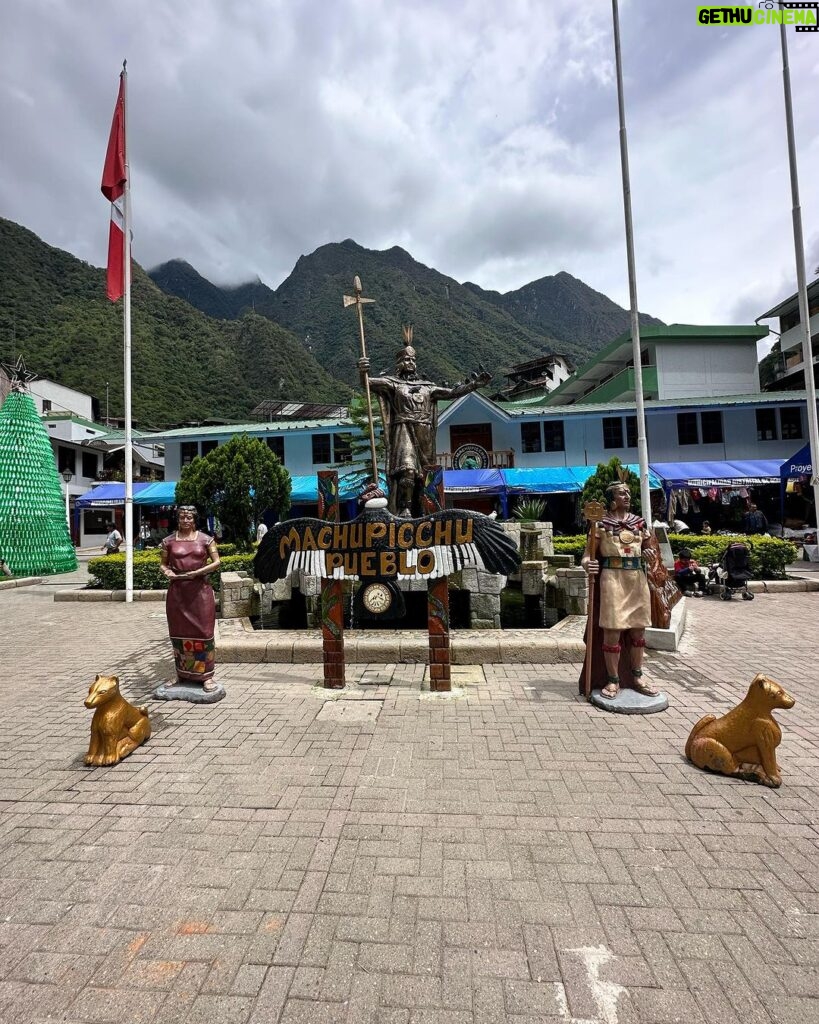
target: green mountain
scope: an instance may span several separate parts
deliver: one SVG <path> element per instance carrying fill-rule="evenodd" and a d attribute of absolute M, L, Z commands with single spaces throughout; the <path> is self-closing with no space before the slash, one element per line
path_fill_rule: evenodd
<path fill-rule="evenodd" d="M 533 330 L 550 336 L 564 343 L 567 354 L 571 354 L 568 346 L 586 350 L 585 359 L 626 331 L 630 330 L 630 313 L 612 300 L 566 272 L 560 272 L 556 275 L 545 277 L 504 294 L 494 291 L 486 291 L 471 283 L 464 284 L 477 295 L 509 313 L 515 320 Z M 662 325 L 662 321 L 645 314 L 640 314 L 640 324 L 645 325 Z"/>
<path fill-rule="evenodd" d="M 546 278 L 504 295 L 458 282 L 420 263 L 399 246 L 383 251 L 369 250 L 349 240 L 325 245 L 309 255 L 300 257 L 288 278 L 275 291 L 258 281 L 221 291 L 225 308 L 232 307 L 234 317 L 249 309 L 280 324 L 297 334 L 307 348 L 331 374 L 353 385 L 357 384 L 356 362 L 360 354 L 356 311 L 342 305 L 342 295 L 351 293 L 353 276 L 361 276 L 365 295 L 377 300 L 366 308 L 366 338 L 374 372 L 391 368 L 401 341 L 401 325 L 412 323 L 421 374 L 455 383 L 480 363 L 497 376 L 508 365 L 537 357 L 547 351 L 561 351 L 579 364 L 629 327 L 629 312 L 565 272 Z M 163 288 L 205 310 L 218 308 L 209 284 L 189 267 L 181 274 L 176 260 L 150 271 L 151 278 Z M 653 318 L 643 316 L 644 323 L 661 323 Z"/>
<path fill-rule="evenodd" d="M 400 247 L 374 252 L 348 240 L 323 246 L 311 254 L 300 258 L 289 276 L 275 291 L 258 282 L 225 291 L 234 299 L 243 299 L 237 311 L 250 307 L 298 334 L 304 346 L 330 373 L 351 384 L 357 383 L 356 363 L 360 355 L 356 308 L 343 306 L 342 295 L 351 294 L 354 275 L 361 276 L 365 295 L 376 300 L 365 308 L 365 331 L 373 372 L 392 368 L 402 339 L 401 325 L 413 324 L 420 373 L 437 380 L 455 382 L 481 364 L 494 373 L 507 363 L 532 358 L 553 344 L 552 340 L 514 320 L 508 313 L 452 279 L 416 261 Z M 165 275 L 163 267 L 151 272 L 156 280 Z"/>
<path fill-rule="evenodd" d="M 215 320 L 162 290 L 134 263 L 132 295 L 132 343 L 133 419 L 142 427 L 152 427 L 211 418 L 243 420 L 260 401 L 273 398 L 323 402 L 346 401 L 351 390 L 331 376 L 290 332 L 260 315 L 245 313 L 238 319 Z M 109 381 L 111 415 L 122 416 L 122 304 L 106 300 L 104 272 L 42 242 L 35 234 L 9 221 L 0 219 L 0 361 L 12 361 L 22 352 L 30 369 L 43 376 L 99 397 Z"/>

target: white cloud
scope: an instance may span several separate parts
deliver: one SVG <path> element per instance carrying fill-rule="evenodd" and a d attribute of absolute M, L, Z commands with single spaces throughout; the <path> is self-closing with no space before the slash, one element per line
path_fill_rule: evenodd
<path fill-rule="evenodd" d="M 157 0 L 149 6 L 121 0 L 101 7 L 86 0 L 18 0 L 6 9 L 0 47 L 0 124 L 5 144 L 0 170 L 0 212 L 92 263 L 103 264 L 108 215 L 98 186 L 121 58 L 128 56 L 135 255 L 146 266 L 179 256 L 220 282 L 257 275 L 276 286 L 303 252 L 349 237 L 375 249 L 400 244 L 420 260 L 458 278 L 505 291 L 564 268 L 625 305 L 627 293 L 609 0 L 513 0 L 507 3 L 403 0 L 202 1 L 193 7 Z M 756 315 L 794 286 L 778 33 L 774 27 L 712 29 L 695 25 L 693 5 L 631 0 L 621 10 L 640 304 L 667 321 L 724 322 Z M 789 34 L 806 233 L 819 260 L 819 182 L 812 173 L 819 145 L 810 90 L 819 71 L 819 37 Z"/>

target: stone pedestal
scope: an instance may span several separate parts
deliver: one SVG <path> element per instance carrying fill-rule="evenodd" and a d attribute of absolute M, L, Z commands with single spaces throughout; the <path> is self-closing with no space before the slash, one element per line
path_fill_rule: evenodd
<path fill-rule="evenodd" d="M 159 686 L 153 693 L 151 698 L 155 700 L 168 701 L 178 700 L 198 704 L 211 704 L 221 701 L 226 695 L 226 690 L 221 684 L 217 684 L 216 689 L 209 692 L 204 690 L 202 686 L 194 683 L 170 683 Z"/>
<path fill-rule="evenodd" d="M 654 696 L 643 695 L 630 688 L 621 688 L 617 696 L 613 698 L 603 697 L 600 689 L 593 690 L 590 699 L 593 705 L 602 710 L 617 714 L 644 715 L 661 712 L 667 709 L 669 705 L 668 699 L 663 691 Z"/>

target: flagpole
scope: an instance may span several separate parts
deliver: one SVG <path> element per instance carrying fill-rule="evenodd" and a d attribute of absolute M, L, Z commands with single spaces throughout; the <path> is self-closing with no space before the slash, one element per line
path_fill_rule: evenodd
<path fill-rule="evenodd" d="M 133 479 L 131 352 L 131 237 L 130 170 L 128 154 L 127 117 L 127 61 L 123 61 L 122 79 L 123 85 L 123 130 L 125 142 L 125 165 L 126 177 L 124 189 L 123 276 L 124 284 L 123 307 L 124 359 L 124 395 L 125 439 L 124 455 L 125 469 L 125 602 L 133 602 Z"/>
<path fill-rule="evenodd" d="M 646 431 L 643 386 L 641 346 L 634 249 L 630 183 L 620 39 L 618 0 L 612 0 L 612 6 L 620 136 L 620 152 L 626 240 L 630 307 L 637 431 L 637 441 L 642 514 L 650 530 L 652 522 L 649 481 L 647 438 Z"/>
<path fill-rule="evenodd" d="M 809 306 L 807 292 L 803 235 L 794 126 L 786 28 L 783 22 L 780 26 L 788 154 L 792 202 L 792 215 L 799 313 L 803 332 L 802 345 L 812 472 L 811 481 L 814 498 L 814 515 L 819 526 L 819 425 L 817 421 L 817 412 Z"/>

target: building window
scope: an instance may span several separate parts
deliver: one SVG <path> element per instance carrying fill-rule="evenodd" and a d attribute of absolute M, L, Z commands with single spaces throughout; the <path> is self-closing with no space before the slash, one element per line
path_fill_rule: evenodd
<path fill-rule="evenodd" d="M 678 442 L 681 445 L 695 445 L 699 443 L 697 417 L 697 413 L 677 413 L 677 420 Z"/>
<path fill-rule="evenodd" d="M 82 476 L 91 479 L 96 479 L 98 472 L 98 457 L 95 453 L 84 452 L 82 455 Z"/>
<path fill-rule="evenodd" d="M 201 454 L 203 457 L 218 447 L 218 442 L 214 440 L 201 441 Z"/>
<path fill-rule="evenodd" d="M 330 464 L 332 461 L 331 447 L 332 443 L 332 434 L 313 434 L 311 438 L 312 444 L 312 460 L 314 465 L 319 464 Z"/>
<path fill-rule="evenodd" d="M 42 410 L 43 414 L 44 414 L 52 410 L 52 404 L 51 400 L 43 399 L 42 402 L 43 407 Z"/>
<path fill-rule="evenodd" d="M 623 448 L 623 430 L 622 417 L 614 417 L 612 418 L 603 418 L 602 422 L 603 432 L 603 445 L 605 449 Z"/>
<path fill-rule="evenodd" d="M 283 466 L 285 464 L 284 447 L 284 436 L 273 436 L 265 438 L 267 445 Z"/>
<path fill-rule="evenodd" d="M 76 454 L 74 449 L 67 448 L 60 446 L 58 449 L 58 472 L 62 473 L 65 469 L 73 474 L 76 472 Z"/>
<path fill-rule="evenodd" d="M 723 431 L 722 412 L 718 410 L 713 411 L 705 411 L 700 414 L 701 420 L 702 444 L 718 444 L 723 443 L 724 438 Z"/>
<path fill-rule="evenodd" d="M 761 441 L 776 440 L 778 439 L 777 431 L 776 410 L 771 408 L 756 409 L 757 440 Z"/>
<path fill-rule="evenodd" d="M 801 412 L 800 408 L 780 408 L 780 415 L 781 437 L 784 440 L 794 440 L 803 438 L 803 434 Z"/>
<path fill-rule="evenodd" d="M 352 458 L 351 443 L 350 435 L 346 433 L 333 435 L 334 463 L 338 464 L 351 462 Z"/>
<path fill-rule="evenodd" d="M 194 441 L 192 442 L 182 442 L 180 445 L 180 465 L 183 467 L 188 465 L 199 455 L 198 442 Z"/>
<path fill-rule="evenodd" d="M 520 428 L 522 453 L 536 453 L 542 451 L 542 441 L 541 426 L 539 422 L 535 423 L 521 423 Z"/>
<path fill-rule="evenodd" d="M 563 420 L 553 420 L 543 422 L 544 446 L 544 450 L 549 452 L 565 451 L 564 428 Z"/>
<path fill-rule="evenodd" d="M 626 416 L 626 446 L 629 448 L 636 448 L 638 441 L 637 420 L 637 416 Z"/>

